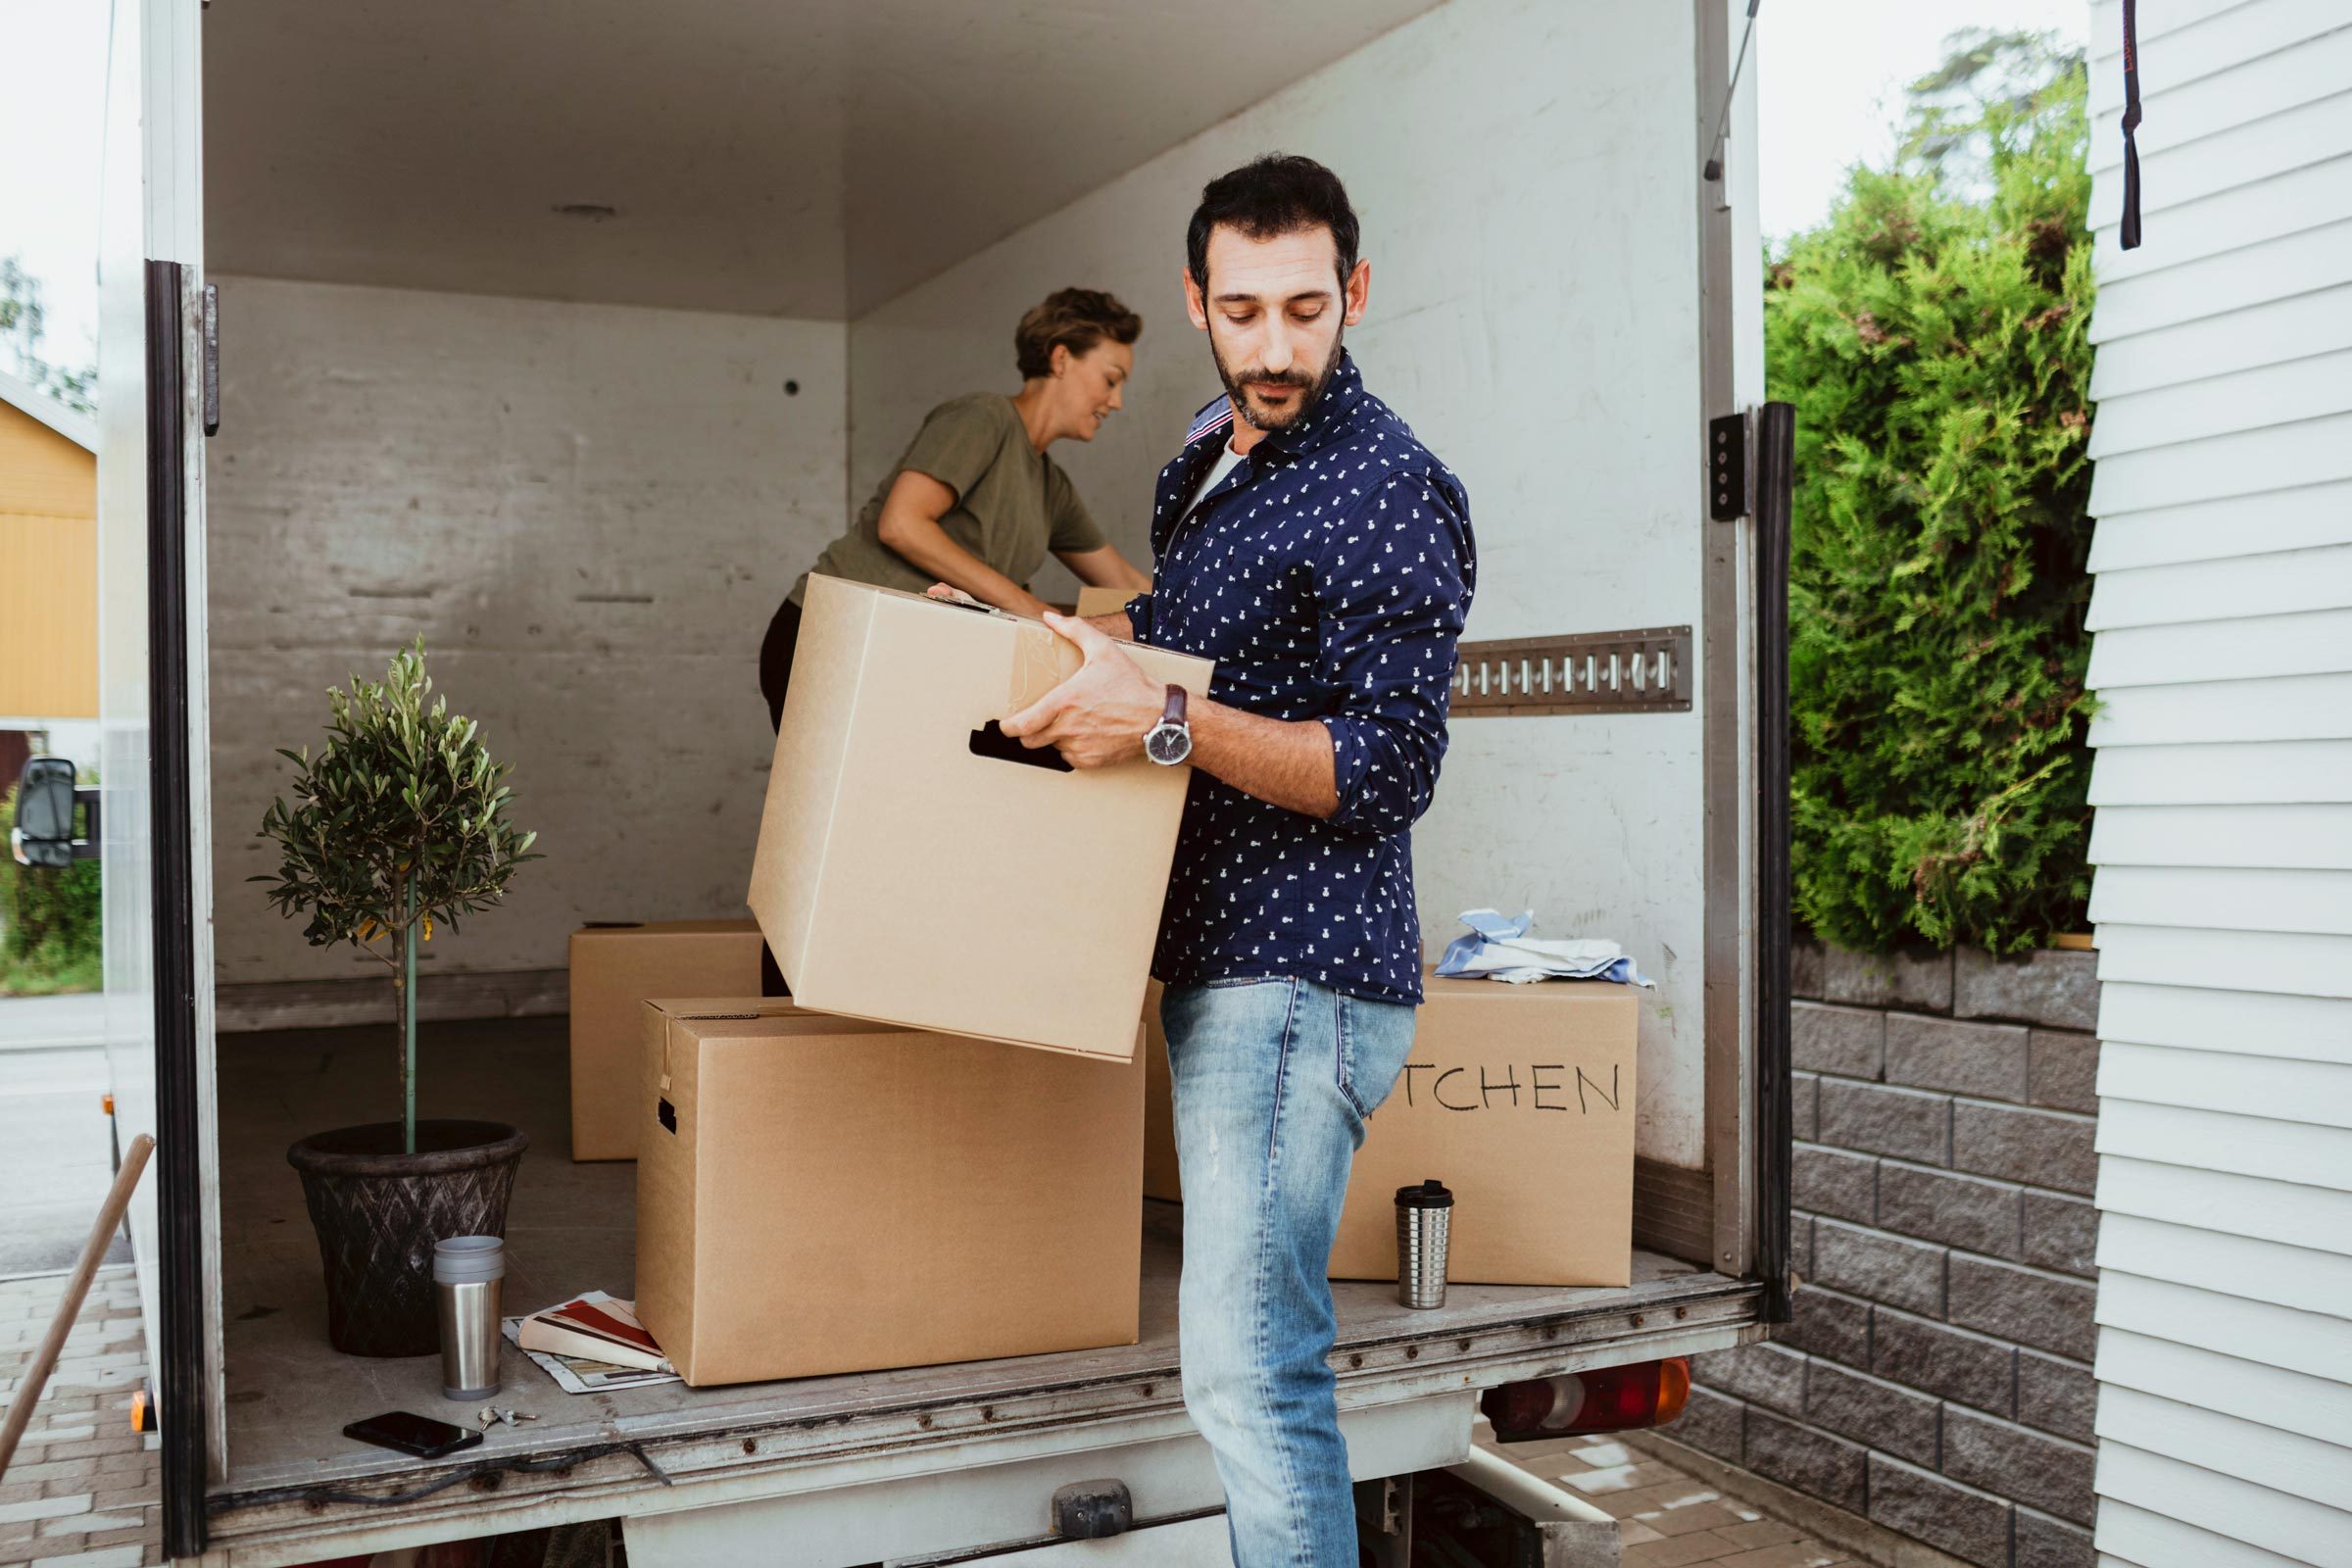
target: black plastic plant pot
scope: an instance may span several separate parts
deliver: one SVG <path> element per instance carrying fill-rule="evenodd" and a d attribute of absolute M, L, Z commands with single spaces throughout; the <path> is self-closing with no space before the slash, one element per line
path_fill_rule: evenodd
<path fill-rule="evenodd" d="M 440 1341 L 430 1264 L 436 1241 L 459 1235 L 504 1235 L 508 1203 L 527 1137 L 510 1124 L 467 1120 L 423 1120 L 416 1122 L 416 1153 L 404 1153 L 401 1123 L 387 1122 L 339 1129 L 307 1137 L 288 1149 L 288 1161 L 300 1173 L 322 1262 L 330 1342 L 337 1351 L 384 1358 L 436 1352 Z"/>

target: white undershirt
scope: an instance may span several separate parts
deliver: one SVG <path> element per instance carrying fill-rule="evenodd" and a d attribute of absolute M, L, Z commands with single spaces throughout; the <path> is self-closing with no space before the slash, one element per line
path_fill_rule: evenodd
<path fill-rule="evenodd" d="M 1202 498 L 1210 494 L 1243 460 L 1243 455 L 1236 451 L 1229 440 L 1222 448 L 1217 462 L 1194 493 L 1185 510 L 1184 517 L 1188 518 Z"/>

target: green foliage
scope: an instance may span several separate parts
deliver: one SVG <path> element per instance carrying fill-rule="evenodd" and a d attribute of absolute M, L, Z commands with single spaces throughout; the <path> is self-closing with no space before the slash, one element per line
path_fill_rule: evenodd
<path fill-rule="evenodd" d="M 30 995 L 92 990 L 102 984 L 103 952 L 100 861 L 93 859 L 78 860 L 57 869 L 24 866 L 0 850 L 0 995 Z M 4 844 L 15 821 L 17 791 L 13 785 L 0 800 L 0 844 Z"/>
<path fill-rule="evenodd" d="M 1797 406 L 1796 495 L 1791 594 L 1792 799 L 1797 914 L 1819 935 L 1853 950 L 1884 951 L 1906 941 L 2021 951 L 2082 924 L 2087 896 L 2086 580 L 2091 279 L 2082 75 L 2071 67 L 2036 92 L 1996 96 L 1964 124 L 1941 103 L 1914 110 L 1906 143 L 1915 155 L 1890 171 L 1855 170 L 1843 199 L 1821 228 L 1795 237 L 1768 269 L 1766 330 L 1770 394 Z M 1939 172 L 1943 154 L 1972 136 L 1982 139 L 1984 201 L 1963 201 Z"/>
<path fill-rule="evenodd" d="M 308 750 L 278 752 L 298 767 L 290 799 L 271 802 L 260 833 L 283 852 L 280 872 L 250 879 L 273 884 L 268 900 L 283 914 L 309 913 L 305 936 L 314 947 L 347 942 L 371 952 L 374 940 L 408 926 L 412 891 L 416 915 L 429 928 L 436 921 L 457 932 L 460 917 L 499 903 L 513 870 L 526 859 L 535 835 L 519 833 L 504 815 L 513 794 L 503 782 L 510 768 L 493 760 L 478 739 L 476 721 L 448 713 L 445 696 L 423 706 L 432 689 L 421 640 L 394 657 L 382 685 L 352 677 L 350 694 L 329 688 L 331 741 L 315 760 Z"/>
<path fill-rule="evenodd" d="M 0 340 L 12 348 L 19 376 L 72 408 L 84 413 L 95 413 L 94 393 L 96 374 L 95 367 L 70 372 L 47 364 L 40 348 L 45 334 L 46 313 L 39 280 L 25 271 L 15 258 L 0 258 Z"/>
<path fill-rule="evenodd" d="M 351 677 L 349 693 L 330 687 L 330 742 L 315 760 L 308 749 L 278 752 L 298 768 L 289 798 L 271 802 L 259 833 L 282 853 L 279 872 L 249 879 L 272 885 L 267 900 L 284 915 L 308 914 L 304 935 L 314 947 L 348 943 L 382 959 L 402 977 L 415 934 L 429 941 L 438 922 L 456 933 L 461 918 L 500 903 L 514 868 L 540 857 L 528 853 L 536 835 L 518 832 L 508 819 L 507 765 L 496 763 L 478 738 L 476 721 L 448 712 L 446 698 L 433 698 L 422 639 L 393 658 L 382 685 Z M 413 1010 L 403 983 L 398 1007 L 408 1045 L 403 1061 L 404 1082 L 414 1085 Z"/>

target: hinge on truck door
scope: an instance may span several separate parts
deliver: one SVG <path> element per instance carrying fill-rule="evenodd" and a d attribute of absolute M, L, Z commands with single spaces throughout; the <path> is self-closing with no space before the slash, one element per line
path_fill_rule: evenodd
<path fill-rule="evenodd" d="M 208 282 L 203 286 L 201 331 L 202 353 L 202 429 L 207 438 L 217 434 L 220 422 L 219 300 L 217 285 Z"/>
<path fill-rule="evenodd" d="M 1740 519 L 1750 512 L 1746 452 L 1747 416 L 1737 413 L 1710 419 L 1707 440 L 1710 519 L 1721 523 Z"/>

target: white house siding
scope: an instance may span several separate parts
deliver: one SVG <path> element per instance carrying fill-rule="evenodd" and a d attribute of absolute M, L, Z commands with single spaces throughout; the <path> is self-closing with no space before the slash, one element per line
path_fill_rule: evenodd
<path fill-rule="evenodd" d="M 2120 251 L 2121 4 L 2091 4 L 2094 205 L 2098 271 L 2091 685 L 2096 688 L 2092 915 L 2100 948 L 2097 1548 L 2103 1564 L 2155 1568 L 2352 1563 L 2352 0 L 2145 0 L 2139 9 L 2144 245 Z"/>

